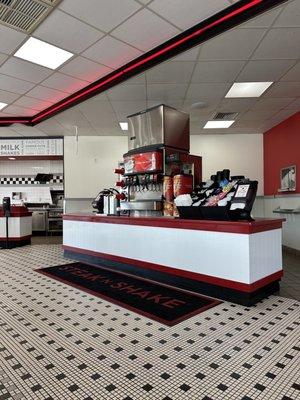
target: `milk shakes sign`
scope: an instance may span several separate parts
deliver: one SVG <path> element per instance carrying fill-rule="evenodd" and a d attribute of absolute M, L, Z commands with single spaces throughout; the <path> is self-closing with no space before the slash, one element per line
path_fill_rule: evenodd
<path fill-rule="evenodd" d="M 0 140 L 0 156 L 38 156 L 59 155 L 63 155 L 63 139 L 15 139 L 17 140 L 11 139 L 13 140 Z"/>
<path fill-rule="evenodd" d="M 20 145 L 18 144 L 0 144 L 0 154 L 3 155 L 19 155 L 20 153 Z"/>

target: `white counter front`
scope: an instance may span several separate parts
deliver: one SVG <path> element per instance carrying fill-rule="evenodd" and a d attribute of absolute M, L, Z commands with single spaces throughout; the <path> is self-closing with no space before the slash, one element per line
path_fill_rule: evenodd
<path fill-rule="evenodd" d="M 10 248 L 30 244 L 31 240 L 32 230 L 32 214 L 28 211 L 26 207 L 12 206 L 11 211 L 11 215 L 7 220 L 0 208 L 0 247 L 6 247 L 6 224 L 8 221 L 8 247 Z"/>
<path fill-rule="evenodd" d="M 269 293 L 269 289 L 278 287 L 278 282 L 282 274 L 281 235 L 282 220 L 259 220 L 251 222 L 197 221 L 153 218 L 105 217 L 83 214 L 64 215 L 64 248 L 66 256 L 92 263 L 158 280 L 162 279 L 177 286 L 199 291 L 217 297 L 234 299 L 255 297 L 255 299 Z"/>

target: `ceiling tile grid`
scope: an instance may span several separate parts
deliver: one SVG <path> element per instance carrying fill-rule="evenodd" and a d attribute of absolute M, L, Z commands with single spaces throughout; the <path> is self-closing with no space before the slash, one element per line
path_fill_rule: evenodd
<path fill-rule="evenodd" d="M 276 8 L 210 40 L 112 89 L 105 94 L 76 106 L 71 110 L 80 111 L 75 119 L 81 134 L 109 134 L 124 135 L 118 125 L 119 120 L 136 111 L 164 102 L 189 112 L 193 121 L 192 132 L 196 134 L 224 133 L 225 131 L 203 130 L 204 123 L 218 111 L 239 113 L 237 120 L 227 132 L 242 132 L 261 133 L 265 127 L 294 111 L 299 111 L 300 85 L 300 0 L 291 0 L 284 5 Z M 32 115 L 110 72 L 185 29 L 230 5 L 233 1 L 217 0 L 151 0 L 90 0 L 86 2 L 79 0 L 64 0 L 40 25 L 32 35 L 74 53 L 72 58 L 55 71 L 15 58 L 13 54 L 29 36 L 0 24 L 0 100 L 9 104 L 0 112 L 0 116 L 16 115 L 17 110 L 24 110 L 24 115 Z M 273 85 L 259 99 L 224 99 L 233 82 L 274 81 Z M 43 134 L 73 134 L 72 122 L 75 114 L 68 110 L 35 127 Z M 192 106 L 198 102 L 203 102 L 202 108 Z M 4 135 L 1 127 L 0 135 Z"/>

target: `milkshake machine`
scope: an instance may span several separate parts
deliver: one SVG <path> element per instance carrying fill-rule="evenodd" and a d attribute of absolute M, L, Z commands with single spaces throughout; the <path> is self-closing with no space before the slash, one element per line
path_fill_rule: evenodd
<path fill-rule="evenodd" d="M 180 194 L 191 193 L 195 186 L 201 184 L 202 178 L 202 168 L 201 157 L 189 155 L 190 142 L 189 121 L 189 115 L 163 104 L 129 116 L 128 145 L 129 151 L 123 155 L 123 163 L 115 171 L 118 175 L 118 181 L 116 185 L 120 192 L 120 214 L 135 216 L 177 216 L 176 209 L 173 199 Z"/>

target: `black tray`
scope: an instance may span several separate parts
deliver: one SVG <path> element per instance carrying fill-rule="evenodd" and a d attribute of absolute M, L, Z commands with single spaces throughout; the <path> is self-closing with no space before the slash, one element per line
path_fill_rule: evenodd
<path fill-rule="evenodd" d="M 218 206 L 214 207 L 194 206 L 182 206 L 178 207 L 179 218 L 183 219 L 210 220 L 227 220 L 227 221 L 231 220 L 230 214 L 229 207 L 225 206 L 224 207 Z"/>
<path fill-rule="evenodd" d="M 180 219 L 210 220 L 231 221 L 243 220 L 246 221 L 253 221 L 249 211 L 241 210 L 237 210 L 231 211 L 228 206 L 205 207 L 203 206 L 181 206 L 177 207 Z"/>

